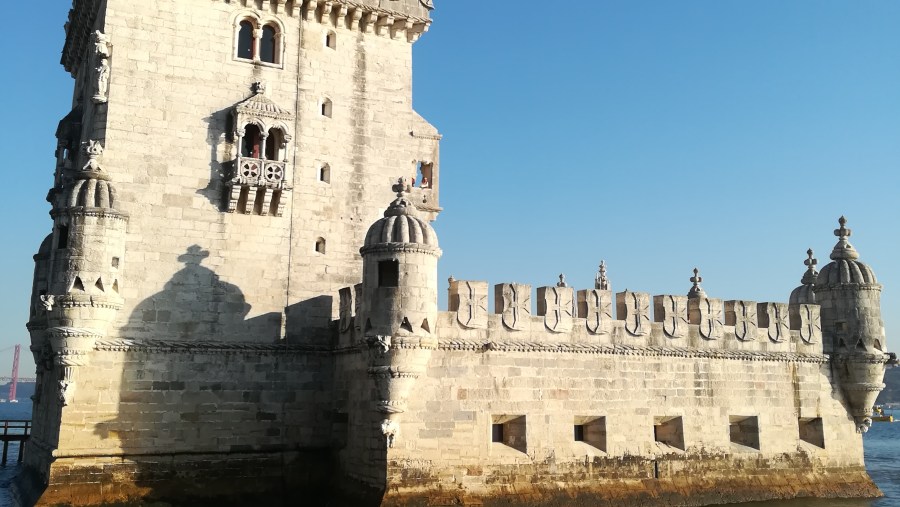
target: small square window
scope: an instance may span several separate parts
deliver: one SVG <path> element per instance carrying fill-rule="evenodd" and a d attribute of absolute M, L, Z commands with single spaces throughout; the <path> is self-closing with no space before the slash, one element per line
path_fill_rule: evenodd
<path fill-rule="evenodd" d="M 378 262 L 378 287 L 399 287 L 399 261 L 393 260 L 387 260 Z"/>

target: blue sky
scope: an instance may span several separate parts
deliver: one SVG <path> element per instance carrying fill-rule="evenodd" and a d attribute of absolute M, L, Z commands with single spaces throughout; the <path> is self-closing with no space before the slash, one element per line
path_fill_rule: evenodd
<path fill-rule="evenodd" d="M 900 232 L 900 3 L 891 1 L 757 0 L 750 2 L 643 0 L 602 1 L 561 4 L 533 1 L 438 0 L 432 28 L 415 46 L 415 107 L 445 135 L 441 148 L 441 202 L 445 209 L 435 224 L 444 252 L 439 277 L 552 285 L 561 271 L 575 288 L 590 288 L 600 258 L 607 261 L 614 290 L 630 289 L 655 294 L 688 292 L 692 267 L 700 267 L 710 297 L 785 302 L 802 275 L 806 248 L 814 247 L 821 266 L 827 262 L 838 217 L 845 213 L 854 232 L 851 240 L 885 285 L 883 306 L 890 350 L 899 349 L 891 338 L 900 326 Z M 0 230 L 6 276 L 0 307 L 0 376 L 11 369 L 11 344 L 23 344 L 23 373 L 33 373 L 25 327 L 35 251 L 51 227 L 45 195 L 52 182 L 55 123 L 69 111 L 72 81 L 58 63 L 69 1 L 16 2 L 14 20 L 0 34 L 6 52 L 3 135 L 7 142 L 5 192 L 0 208 L 6 220 Z"/>

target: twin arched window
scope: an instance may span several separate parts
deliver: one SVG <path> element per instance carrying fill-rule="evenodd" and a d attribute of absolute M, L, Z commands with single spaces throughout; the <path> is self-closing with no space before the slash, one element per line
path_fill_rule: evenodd
<path fill-rule="evenodd" d="M 240 59 L 279 65 L 281 61 L 282 35 L 279 26 L 274 22 L 269 22 L 262 24 L 253 17 L 243 17 L 239 22 L 236 28 L 236 57 Z"/>
<path fill-rule="evenodd" d="M 262 131 L 258 125 L 252 123 L 245 126 L 241 146 L 241 156 L 244 157 L 274 161 L 281 161 L 281 152 L 285 143 L 285 134 L 281 129 L 274 127 L 269 129 L 267 135 L 263 136 Z"/>

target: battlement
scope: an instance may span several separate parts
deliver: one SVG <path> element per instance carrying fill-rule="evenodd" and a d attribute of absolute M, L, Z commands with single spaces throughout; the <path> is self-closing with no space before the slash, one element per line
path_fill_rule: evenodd
<path fill-rule="evenodd" d="M 497 284 L 494 288 L 495 313 L 487 313 L 488 283 L 483 281 L 451 280 L 449 291 L 448 312 L 441 312 L 438 329 L 441 340 L 532 341 L 563 344 L 618 345 L 632 347 L 668 347 L 731 351 L 822 354 L 822 332 L 818 305 L 719 299 L 702 296 L 695 297 L 664 295 L 627 291 L 615 293 L 601 289 L 578 290 L 570 287 L 550 286 L 537 288 L 537 305 L 534 313 L 531 285 L 510 283 Z"/>

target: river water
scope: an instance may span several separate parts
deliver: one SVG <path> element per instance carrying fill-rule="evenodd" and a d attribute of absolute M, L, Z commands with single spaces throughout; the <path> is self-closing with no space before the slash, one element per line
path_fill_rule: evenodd
<path fill-rule="evenodd" d="M 732 504 L 730 507 L 900 507 L 900 421 L 892 424 L 876 422 L 864 438 L 866 463 L 871 476 L 885 494 L 884 498 L 873 500 L 832 500 L 808 499 Z M 16 465 L 17 447 L 14 443 L 10 448 L 8 465 L 0 468 L 0 507 L 12 505 L 8 494 L 8 486 L 18 469 Z M 17 404 L 0 403 L 0 420 L 19 419 L 31 419 L 31 403 L 26 400 Z"/>

